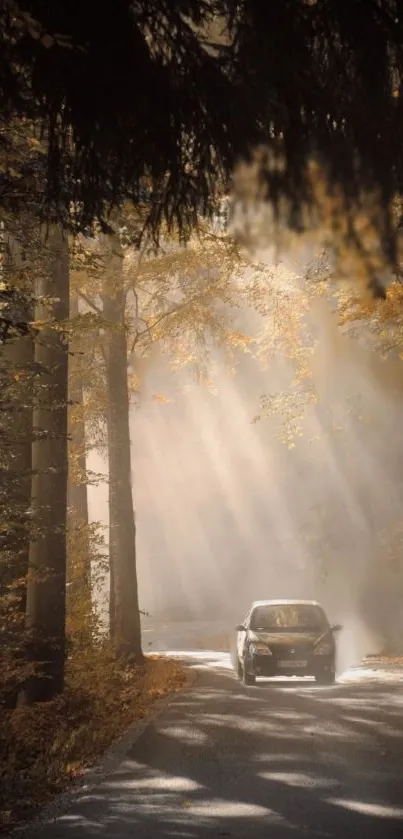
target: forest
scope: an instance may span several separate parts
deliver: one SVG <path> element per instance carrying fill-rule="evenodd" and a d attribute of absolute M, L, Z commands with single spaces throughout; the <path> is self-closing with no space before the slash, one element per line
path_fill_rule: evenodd
<path fill-rule="evenodd" d="M 144 392 L 159 413 L 169 410 L 173 391 L 197 409 L 208 398 L 228 399 L 227 381 L 240 388 L 250 432 L 259 436 L 259 450 L 273 451 L 300 474 L 312 475 L 312 460 L 341 463 L 343 486 L 354 485 L 354 469 L 349 467 L 351 434 L 376 463 L 382 462 L 388 489 L 383 507 L 363 472 L 362 485 L 351 496 L 337 489 L 336 479 L 297 515 L 291 504 L 293 551 L 303 544 L 310 558 L 313 585 L 322 593 L 324 580 L 348 575 L 348 561 L 341 565 L 356 528 L 347 529 L 344 543 L 334 523 L 353 516 L 366 530 L 373 557 L 365 601 L 369 603 L 384 584 L 380 613 L 353 603 L 386 654 L 400 655 L 398 613 L 402 595 L 400 440 L 393 422 L 379 419 L 380 404 L 388 404 L 388 416 L 401 409 L 403 339 L 401 265 L 401 94 L 403 16 L 400 2 L 119 1 L 113 15 L 88 1 L 85 10 L 72 0 L 59 4 L 0 0 L 0 799 L 5 834 L 93 764 L 134 719 L 142 718 L 159 697 L 180 689 L 188 678 L 177 662 L 146 651 L 142 640 L 142 618 L 149 618 L 148 603 L 142 601 L 137 565 L 146 566 L 147 549 L 138 555 L 136 496 L 156 533 L 165 515 L 157 513 L 174 490 L 151 478 L 151 464 L 135 430 L 141 426 Z M 327 350 L 330 368 L 347 370 L 361 364 L 366 384 L 343 385 L 342 394 L 324 370 Z M 207 541 L 214 540 L 212 502 L 207 490 L 197 499 L 189 476 L 189 497 L 201 505 Z M 89 514 L 89 496 L 107 479 L 107 522 Z M 222 610 L 222 596 L 213 585 L 193 610 L 194 618 Z M 150 590 L 168 562 L 163 540 L 156 541 L 159 556 L 148 581 Z M 156 457 L 162 461 L 174 446 L 175 434 L 167 431 Z M 221 578 L 236 580 L 237 566 L 224 553 Z M 153 603 L 181 618 L 181 596 L 174 603 Z M 394 437 L 392 452 L 372 429 Z M 225 534 L 225 499 L 217 526 Z M 154 370 L 160 371 L 161 388 L 153 392 Z M 265 49 L 268 33 L 273 32 L 272 50 Z M 229 490 L 224 480 L 214 498 Z M 259 511 L 270 517 L 270 503 Z M 176 535 L 170 522 L 171 549 Z"/>

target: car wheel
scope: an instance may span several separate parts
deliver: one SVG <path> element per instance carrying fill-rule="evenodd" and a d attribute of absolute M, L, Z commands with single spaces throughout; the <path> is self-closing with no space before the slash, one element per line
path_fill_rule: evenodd
<path fill-rule="evenodd" d="M 335 674 L 332 672 L 322 672 L 324 673 L 317 674 L 315 677 L 317 684 L 324 685 L 331 685 L 335 683 Z"/>
<path fill-rule="evenodd" d="M 249 674 L 246 669 L 245 662 L 244 663 L 244 664 L 242 672 L 243 684 L 246 686 L 251 686 L 255 685 L 256 679 L 255 675 Z"/>

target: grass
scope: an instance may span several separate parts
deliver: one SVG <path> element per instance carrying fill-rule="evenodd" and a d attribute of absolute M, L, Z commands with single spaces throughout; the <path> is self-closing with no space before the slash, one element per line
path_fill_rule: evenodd
<path fill-rule="evenodd" d="M 125 666 L 115 660 L 109 650 L 102 649 L 80 654 L 68 662 L 65 692 L 53 701 L 11 711 L 0 709 L 0 835 L 5 836 L 15 827 L 32 819 L 51 798 L 64 790 L 88 768 L 97 764 L 107 748 L 135 721 L 146 717 L 158 699 L 181 689 L 187 683 L 187 677 L 179 663 L 164 657 L 148 656 L 142 666 Z"/>

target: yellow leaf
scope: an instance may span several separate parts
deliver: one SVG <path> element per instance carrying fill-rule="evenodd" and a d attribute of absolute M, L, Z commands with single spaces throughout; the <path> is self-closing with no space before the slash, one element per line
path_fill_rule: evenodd
<path fill-rule="evenodd" d="M 161 404 L 167 404 L 172 402 L 172 400 L 163 394 L 159 393 L 155 393 L 152 395 L 152 399 L 157 402 Z"/>

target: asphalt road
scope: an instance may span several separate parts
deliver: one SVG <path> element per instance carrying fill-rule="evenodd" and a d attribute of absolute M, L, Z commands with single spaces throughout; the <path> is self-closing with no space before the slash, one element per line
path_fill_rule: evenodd
<path fill-rule="evenodd" d="M 142 638 L 145 651 L 160 651 L 180 650 L 189 652 L 201 649 L 210 649 L 205 642 L 213 637 L 224 637 L 229 634 L 235 640 L 234 626 L 238 622 L 234 619 L 231 623 L 227 620 L 219 621 L 202 621 L 176 622 L 170 621 L 166 623 L 142 620 Z"/>
<path fill-rule="evenodd" d="M 334 687 L 320 688 L 313 683 L 293 680 L 269 682 L 247 689 L 235 679 L 226 654 L 201 653 L 187 657 L 188 665 L 198 669 L 197 683 L 185 693 L 177 696 L 132 747 L 121 764 L 95 788 L 78 796 L 65 813 L 31 833 L 37 839 L 88 839 L 120 837 L 124 839 L 198 839 L 220 837 L 291 839 L 318 837 L 389 839 L 403 836 L 403 682 L 391 674 L 353 671 Z"/>

